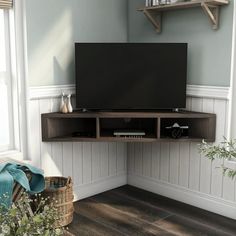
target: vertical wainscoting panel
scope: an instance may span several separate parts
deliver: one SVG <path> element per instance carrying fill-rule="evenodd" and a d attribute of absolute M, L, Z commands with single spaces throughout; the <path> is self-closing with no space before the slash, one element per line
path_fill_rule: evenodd
<path fill-rule="evenodd" d="M 29 119 L 29 157 L 32 161 L 33 164 L 43 169 L 46 176 L 72 176 L 73 180 L 76 200 L 86 197 L 123 185 L 127 183 L 127 143 L 111 143 L 71 142 L 42 142 L 41 127 L 41 113 L 55 112 L 59 110 L 60 98 L 47 98 L 29 100 L 29 107 L 30 114 Z"/>
<path fill-rule="evenodd" d="M 108 148 L 109 152 L 108 150 L 109 156 L 109 176 L 113 176 L 116 175 L 117 165 L 117 159 L 116 152 L 117 150 L 116 143 L 109 143 L 108 147 L 109 149 Z"/>
<path fill-rule="evenodd" d="M 135 143 L 129 143 L 127 148 L 128 148 L 127 156 L 128 160 L 127 158 L 128 164 L 128 168 L 127 172 L 131 174 L 135 173 L 135 159 L 136 161 L 135 154 Z"/>
<path fill-rule="evenodd" d="M 92 182 L 92 143 L 88 142 L 84 142 L 83 145 L 83 163 L 82 167 L 84 171 L 83 172 L 83 183 L 86 184 L 90 184 L 88 183 Z"/>
<path fill-rule="evenodd" d="M 63 176 L 67 177 L 70 176 L 74 177 L 73 176 L 73 143 L 71 142 L 64 142 L 63 145 L 62 149 L 63 153 L 63 172 L 62 170 Z"/>
<path fill-rule="evenodd" d="M 212 172 L 212 162 L 208 159 L 204 157 L 201 157 L 201 165 L 200 170 L 201 168 L 200 179 L 200 191 L 204 193 L 209 194 L 211 193 Z M 202 111 L 205 112 L 213 113 L 214 111 L 214 101 L 213 99 L 205 98 L 204 97 L 202 107 Z"/>
<path fill-rule="evenodd" d="M 100 162 L 101 164 L 100 155 L 100 147 L 99 143 L 92 143 L 92 181 L 96 181 L 96 179 L 100 178 L 101 173 L 101 169 Z"/>
<path fill-rule="evenodd" d="M 101 177 L 105 177 L 104 178 L 109 176 L 109 162 L 108 147 L 108 143 L 102 143 L 100 144 L 101 158 Z"/>
<path fill-rule="evenodd" d="M 127 160 L 126 155 L 127 157 L 127 145 L 123 145 L 122 143 L 117 143 L 117 174 L 124 174 L 124 169 L 126 174 L 127 173 L 126 160 Z"/>
<path fill-rule="evenodd" d="M 169 176 L 170 156 L 170 143 L 164 142 L 162 142 L 160 147 L 161 149 L 161 156 L 160 173 L 160 179 L 163 181 L 168 182 L 169 180 Z M 143 157 L 143 161 L 145 162 L 145 157 Z"/>
<path fill-rule="evenodd" d="M 135 150 L 134 156 L 135 154 L 134 166 L 135 164 L 134 168 L 134 172 L 138 175 L 142 175 L 143 173 L 143 159 L 142 161 L 143 155 L 143 143 L 135 143 L 134 145 L 135 147 L 134 152 Z"/>
<path fill-rule="evenodd" d="M 161 155 L 160 151 L 161 151 L 160 147 L 160 143 L 153 143 L 152 148 L 152 178 L 159 178 L 160 176 L 160 162 L 161 158 L 160 160 Z"/>
<path fill-rule="evenodd" d="M 169 170 L 170 168 L 169 175 L 169 179 L 170 183 L 174 184 L 178 184 L 179 182 L 179 168 L 180 150 L 180 144 L 176 142 L 172 142 L 171 144 L 170 142 L 170 165 Z"/>
<path fill-rule="evenodd" d="M 189 184 L 190 168 L 190 143 L 180 143 L 180 148 L 179 171 L 179 185 L 184 187 L 188 188 Z"/>
<path fill-rule="evenodd" d="M 83 146 L 82 143 L 73 142 L 73 175 L 74 185 L 77 186 L 82 185 L 83 183 L 83 148 L 82 150 Z"/>
<path fill-rule="evenodd" d="M 200 169 L 201 163 L 201 156 L 200 156 L 198 148 L 198 144 L 195 142 L 191 143 L 190 144 L 190 161 L 189 180 L 189 187 L 190 189 L 198 191 L 200 187 L 200 179 L 201 167 Z M 191 100 L 191 110 L 194 111 L 202 111 L 203 99 L 201 98 L 197 98 L 193 97 Z"/>
<path fill-rule="evenodd" d="M 220 167 L 223 162 L 219 161 L 212 162 L 199 153 L 199 143 L 191 142 L 180 143 L 174 142 L 159 142 L 161 143 L 143 144 L 128 144 L 128 184 L 129 184 L 182 201 L 222 214 L 236 218 L 235 209 L 236 206 L 234 202 L 236 196 L 235 181 L 223 176 Z M 216 113 L 217 118 L 216 125 L 216 143 L 221 142 L 226 134 L 228 117 L 228 100 L 223 99 L 196 97 L 188 97 L 186 104 L 187 110 L 214 113 Z M 230 210 L 225 211 L 226 208 Z"/>
<path fill-rule="evenodd" d="M 215 112 L 217 117 L 216 128 L 216 142 L 218 143 L 222 141 L 224 134 L 225 136 L 226 112 L 226 101 L 222 100 L 214 100 L 214 114 Z M 219 160 L 214 160 L 216 161 L 212 162 L 212 175 L 211 190 L 211 194 L 218 197 L 222 197 L 223 193 L 223 178 L 222 171 L 219 167 L 223 164 L 223 161 Z"/>
<path fill-rule="evenodd" d="M 152 158 L 152 144 L 150 143 L 143 143 L 143 157 L 145 157 L 145 159 L 142 163 L 143 169 L 143 175 L 147 177 L 151 177 L 151 173 L 152 169 L 151 167 L 152 163 L 151 164 Z"/>

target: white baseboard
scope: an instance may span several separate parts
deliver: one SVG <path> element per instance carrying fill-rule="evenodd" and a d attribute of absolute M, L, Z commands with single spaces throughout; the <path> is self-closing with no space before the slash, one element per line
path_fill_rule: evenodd
<path fill-rule="evenodd" d="M 127 175 L 126 173 L 118 176 L 110 176 L 106 178 L 99 180 L 95 182 L 83 185 L 78 186 L 74 186 L 74 201 L 77 201 L 94 195 L 113 189 L 127 184 Z"/>
<path fill-rule="evenodd" d="M 164 182 L 141 176 L 134 175 L 128 174 L 128 184 L 148 191 L 182 202 L 216 213 L 236 220 L 236 203 L 228 201 L 206 194 L 202 193 L 192 190 L 179 186 Z"/>

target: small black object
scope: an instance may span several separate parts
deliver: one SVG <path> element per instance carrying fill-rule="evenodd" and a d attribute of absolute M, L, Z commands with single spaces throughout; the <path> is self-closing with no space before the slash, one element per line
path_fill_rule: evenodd
<path fill-rule="evenodd" d="M 72 133 L 72 137 L 94 137 L 93 133 L 84 131 L 80 131 L 82 132 L 74 132 Z"/>
<path fill-rule="evenodd" d="M 183 136 L 188 136 L 188 128 L 190 127 L 186 126 L 181 126 L 177 123 L 175 123 L 171 126 L 167 127 L 165 127 L 167 136 L 168 136 L 175 139 L 181 138 Z"/>

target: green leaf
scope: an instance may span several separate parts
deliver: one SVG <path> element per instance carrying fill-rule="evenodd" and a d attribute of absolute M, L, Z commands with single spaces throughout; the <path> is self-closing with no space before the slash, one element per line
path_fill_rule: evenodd
<path fill-rule="evenodd" d="M 39 215 L 35 215 L 33 218 L 33 222 L 37 223 L 41 223 L 42 221 L 41 216 Z"/>

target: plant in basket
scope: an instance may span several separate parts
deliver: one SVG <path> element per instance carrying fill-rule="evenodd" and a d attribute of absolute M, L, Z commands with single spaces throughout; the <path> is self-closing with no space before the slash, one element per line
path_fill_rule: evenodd
<path fill-rule="evenodd" d="M 33 199 L 29 197 L 25 192 L 18 201 L 14 203 L 8 208 L 4 203 L 4 199 L 1 199 L 0 212 L 0 236 L 31 236 L 35 235 L 46 236 L 58 236 L 64 234 L 64 228 L 59 226 L 55 226 L 55 222 L 59 219 L 56 208 L 51 200 L 50 202 L 48 198 L 44 198 L 39 195 L 35 196 Z M 9 196 L 5 195 L 1 198 L 6 198 Z"/>

